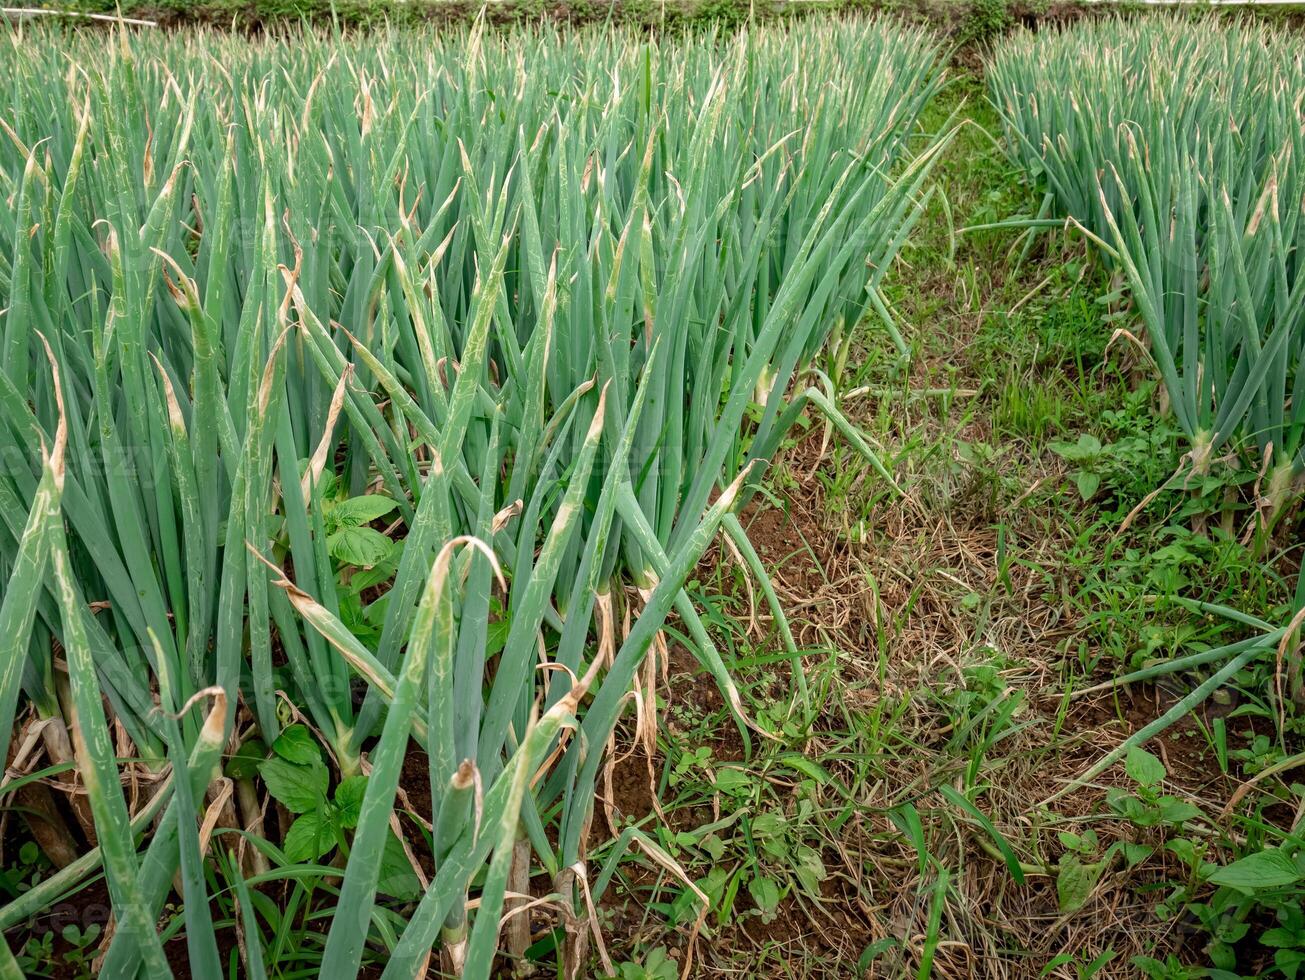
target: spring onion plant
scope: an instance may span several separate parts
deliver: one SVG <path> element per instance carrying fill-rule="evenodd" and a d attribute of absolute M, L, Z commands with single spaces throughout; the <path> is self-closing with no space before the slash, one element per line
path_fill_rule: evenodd
<path fill-rule="evenodd" d="M 502 946 L 499 921 L 523 892 L 542 893 L 569 941 L 561 956 L 571 976 L 584 969 L 594 896 L 585 850 L 609 742 L 632 696 L 652 718 L 667 618 L 746 725 L 732 683 L 684 585 L 711 541 L 726 533 L 773 597 L 736 514 L 799 413 L 818 408 L 869 454 L 807 367 L 829 332 L 875 308 L 881 282 L 921 206 L 921 189 L 941 142 L 907 140 L 940 79 L 939 51 L 926 35 L 873 18 L 654 39 L 617 32 L 493 31 L 242 39 L 219 34 L 10 33 L 5 39 L 0 178 L 9 205 L 0 216 L 0 573 L 11 582 L 1 606 L 0 721 L 43 733 L 48 766 L 76 766 L 90 804 L 69 838 L 90 843 L 0 914 L 7 928 L 103 868 L 118 919 L 102 963 L 105 976 L 157 975 L 166 968 L 156 924 L 166 902 L 180 903 L 192 975 L 219 976 L 214 866 L 236 877 L 244 976 L 265 975 L 259 886 L 296 875 L 292 843 L 261 832 L 262 797 L 239 792 L 217 837 L 208 813 L 223 797 L 223 757 L 306 725 L 329 751 L 332 782 L 359 788 L 338 867 L 315 866 L 321 945 L 305 952 L 333 979 L 381 962 L 386 977 L 414 977 L 433 952 L 466 977 L 487 977 Z M 405 902 L 379 879 L 397 827 L 415 857 L 422 888 Z M 415 747 L 424 752 L 429 807 L 400 822 Z M 213 856 L 231 838 L 244 839 L 260 861 Z M 122 790 L 130 768 L 152 787 L 144 803 Z"/>
<path fill-rule="evenodd" d="M 1279 512 L 1305 473 L 1305 169 L 1305 52 L 1297 37 L 1260 25 L 1160 18 L 1104 19 L 1067 30 L 1016 34 L 995 51 L 986 77 L 1013 155 L 1042 181 L 1059 208 L 1100 240 L 1126 279 L 1173 413 L 1189 443 L 1192 471 L 1202 475 L 1225 446 L 1246 450 L 1255 469 L 1267 472 L 1264 495 L 1270 511 Z"/>

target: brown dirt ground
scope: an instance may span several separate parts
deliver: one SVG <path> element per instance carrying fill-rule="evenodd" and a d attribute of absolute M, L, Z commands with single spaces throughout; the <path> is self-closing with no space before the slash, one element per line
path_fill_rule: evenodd
<path fill-rule="evenodd" d="M 1010 690 L 1028 698 L 1020 717 L 1027 725 L 1000 754 L 985 808 L 1002 834 L 1017 845 L 1045 826 L 1030 807 L 1171 706 L 1171 695 L 1150 686 L 1074 704 L 1058 728 L 1058 664 L 1074 627 L 1042 599 L 1042 586 L 1013 568 L 1014 593 L 1006 607 L 992 612 L 986 642 L 976 645 L 952 587 L 957 579 L 979 591 L 995 592 L 995 540 L 990 521 L 942 520 L 906 503 L 890 509 L 875 548 L 853 547 L 829 521 L 817 481 L 799 481 L 785 495 L 786 508 L 749 509 L 748 529 L 788 608 L 799 644 L 833 643 L 843 650 L 848 686 L 868 709 L 876 698 L 960 684 L 961 669 L 994 650 L 1019 650 L 1021 664 L 1002 675 Z M 941 749 L 948 733 L 929 704 L 919 698 L 899 721 L 922 751 L 888 761 L 889 780 L 863 790 L 864 817 L 847 823 L 845 836 L 824 854 L 827 866 L 844 868 L 827 881 L 822 905 L 786 903 L 770 924 L 749 917 L 700 946 L 694 976 L 847 976 L 862 948 L 887 936 L 923 938 L 928 907 L 921 898 L 915 858 L 882 814 L 903 797 L 894 788 L 926 785 L 948 777 Z M 1152 903 L 1138 898 L 1138 887 L 1178 871 L 1161 854 L 1130 872 L 1104 875 L 1092 898 L 1077 913 L 1060 914 L 1053 877 L 1031 874 L 1024 889 L 1015 886 L 1002 862 L 973 828 L 931 840 L 931 850 L 957 874 L 958 900 L 949 901 L 935 977 L 1037 977 L 1047 959 L 1069 949 L 1090 957 L 1111 947 L 1120 954 L 1102 977 L 1137 976 L 1127 958 L 1141 952 L 1185 951 L 1186 960 L 1199 955 L 1198 936 L 1185 923 L 1157 921 Z M 1170 771 L 1166 789 L 1216 814 L 1240 783 L 1217 769 L 1194 722 L 1189 719 L 1150 744 Z M 653 812 L 645 759 L 633 756 L 617 769 L 615 804 L 620 814 L 637 819 Z M 722 707 L 715 686 L 684 653 L 672 658 L 670 691 L 707 712 Z M 894 642 L 888 675 L 877 694 L 872 658 L 859 656 L 878 620 L 898 618 L 915 593 L 914 604 Z M 1117 771 L 1057 801 L 1054 812 L 1068 823 L 1101 810 L 1105 787 L 1125 783 Z M 646 916 L 624 907 L 612 926 L 616 942 L 655 938 Z M 1120 820 L 1092 823 L 1105 844 L 1116 838 L 1148 840 Z M 914 974 L 917 948 L 900 960 L 887 959 L 874 977 Z M 807 472 L 820 442 L 813 436 L 786 461 L 796 472 Z M 741 964 L 767 946 L 778 961 L 768 972 L 750 973 Z M 739 759 L 737 735 L 729 727 L 715 750 L 718 759 Z M 676 810 L 671 822 L 679 830 L 715 818 L 705 807 L 696 818 Z M 1064 744 L 1053 761 L 1037 751 L 1059 736 Z M 870 568 L 882 583 L 877 605 L 865 581 Z M 806 748 L 813 758 L 822 754 L 819 735 Z M 936 798 L 916 800 L 917 807 L 940 806 Z M 633 877 L 645 886 L 657 875 Z M 1053 842 L 1048 864 L 1059 855 Z"/>

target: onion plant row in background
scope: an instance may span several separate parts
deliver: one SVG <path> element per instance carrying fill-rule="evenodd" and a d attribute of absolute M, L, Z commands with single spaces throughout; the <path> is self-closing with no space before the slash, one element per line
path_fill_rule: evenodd
<path fill-rule="evenodd" d="M 1261 26 L 1160 18 L 1106 19 L 1059 32 L 1015 35 L 997 48 L 986 76 L 1013 154 L 1046 185 L 1049 201 L 1095 236 L 1126 279 L 1172 413 L 1188 441 L 1190 471 L 1200 477 L 1227 451 L 1242 452 L 1253 471 L 1263 473 L 1263 495 L 1270 513 L 1280 513 L 1305 473 L 1305 163 L 1305 51 L 1298 36 Z"/>
<path fill-rule="evenodd" d="M 515 894 L 542 894 L 569 974 L 585 969 L 593 906 L 607 879 L 585 859 L 613 726 L 633 700 L 640 735 L 651 736 L 667 617 L 741 718 L 730 678 L 683 585 L 710 542 L 724 533 L 774 599 L 735 513 L 789 426 L 809 405 L 825 411 L 866 452 L 806 365 L 831 329 L 883 306 L 878 286 L 918 211 L 936 140 L 906 153 L 906 139 L 940 79 L 938 52 L 925 35 L 870 19 L 653 41 L 619 33 L 488 32 L 247 41 L 219 35 L 12 34 L 5 44 L 0 177 L 8 204 L 0 221 L 0 569 L 8 583 L 0 613 L 0 723 L 37 838 L 58 871 L 0 912 L 7 930 L 103 870 L 115 915 L 105 975 L 168 975 L 158 918 L 177 888 L 190 971 L 199 978 L 296 968 L 344 978 L 373 962 L 389 977 L 413 977 L 435 948 L 446 967 L 486 977 L 501 945 L 519 955 L 529 936 Z M 308 922 L 307 937 L 290 950 L 281 924 Z"/>
<path fill-rule="evenodd" d="M 1255 516 L 1246 539 L 1264 547 L 1286 528 L 1284 555 L 1297 550 L 1290 536 L 1305 484 L 1305 51 L 1298 36 L 1248 24 L 1148 17 L 1098 20 L 1061 31 L 1014 35 L 998 46 L 987 69 L 988 92 L 1001 117 L 1009 152 L 1044 187 L 1044 214 L 1053 208 L 1076 223 L 1108 259 L 1124 285 L 1141 330 L 1126 325 L 1115 335 L 1135 341 L 1158 377 L 1187 451 L 1167 485 L 1220 489 L 1227 517 L 1240 502 L 1234 484 L 1253 486 Z M 1118 761 L 1139 786 L 1165 771 L 1141 746 L 1189 717 L 1204 730 L 1202 704 L 1224 686 L 1247 693 L 1247 703 L 1270 703 L 1283 746 L 1305 697 L 1299 648 L 1305 613 L 1305 574 L 1295 571 L 1296 597 L 1277 625 L 1236 609 L 1157 591 L 1195 617 L 1224 619 L 1249 636 L 1212 647 L 1184 625 L 1169 656 L 1150 657 L 1143 667 L 1074 692 L 1076 698 L 1180 675 L 1189 678 L 1184 694 L 1050 797 L 1048 803 L 1092 782 Z M 1213 937 L 1207 950 L 1216 975 L 1236 969 L 1241 953 L 1233 949 L 1256 921 L 1286 921 L 1298 910 L 1299 834 L 1259 819 L 1259 810 L 1230 848 L 1239 859 L 1202 873 L 1214 895 L 1174 891 Z M 1106 804 L 1127 817 L 1132 798 L 1112 790 Z M 1050 227 L 1062 221 L 1042 216 L 1009 224 Z M 1194 500 L 1189 514 L 1204 529 L 1206 503 Z M 1170 975 L 1165 965 L 1134 960 L 1151 975 Z M 1235 794 L 1222 815 L 1227 818 L 1258 776 Z M 1279 576 L 1280 556 L 1265 559 L 1266 575 Z M 1276 964 L 1288 976 L 1297 966 L 1288 952 Z M 1222 719 L 1217 719 L 1218 745 L 1226 746 Z M 1226 749 L 1216 749 L 1222 768 L 1228 773 Z M 1263 869 L 1291 868 L 1277 879 Z M 1227 717 L 1252 712 L 1245 704 Z M 1159 495 L 1162 485 L 1132 513 Z"/>

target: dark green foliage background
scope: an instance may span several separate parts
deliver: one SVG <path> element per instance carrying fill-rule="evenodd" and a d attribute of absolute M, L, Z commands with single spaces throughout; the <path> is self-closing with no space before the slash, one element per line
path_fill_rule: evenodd
<path fill-rule="evenodd" d="M 1112 5 L 1083 3 L 1078 0 L 777 0 L 489 0 L 315 0 L 71 0 L 67 2 L 32 2 L 31 7 L 110 15 L 119 9 L 124 16 L 156 20 L 168 28 L 204 24 L 244 30 L 261 30 L 305 21 L 323 26 L 332 23 L 351 28 L 425 23 L 450 24 L 470 22 L 484 9 L 490 23 L 508 24 L 549 20 L 573 23 L 612 23 L 675 28 L 709 25 L 738 25 L 752 18 L 794 18 L 873 10 L 892 12 L 910 21 L 929 24 L 961 50 L 981 48 L 999 35 L 1015 28 L 1067 23 L 1109 11 L 1141 12 L 1159 9 L 1124 0 Z M 1267 8 L 1221 7 L 1219 12 L 1230 17 L 1251 16 L 1305 27 L 1304 2 Z M 1182 7 L 1196 16 L 1209 12 L 1203 3 Z"/>

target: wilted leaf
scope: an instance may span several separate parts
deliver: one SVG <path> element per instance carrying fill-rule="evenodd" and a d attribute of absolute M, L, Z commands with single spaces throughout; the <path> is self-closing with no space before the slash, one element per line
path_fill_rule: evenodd
<path fill-rule="evenodd" d="M 1072 912 L 1082 907 L 1090 897 L 1098 882 L 1106 865 L 1104 861 L 1085 864 L 1074 853 L 1065 853 L 1060 859 L 1057 880 L 1058 909 L 1063 913 Z"/>

